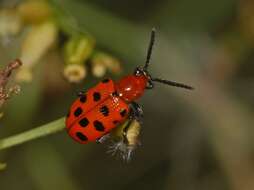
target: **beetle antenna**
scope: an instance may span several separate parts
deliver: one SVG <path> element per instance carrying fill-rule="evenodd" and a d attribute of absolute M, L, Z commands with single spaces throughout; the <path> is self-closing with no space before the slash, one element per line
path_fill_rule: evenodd
<path fill-rule="evenodd" d="M 142 68 L 146 71 L 149 65 L 151 57 L 153 47 L 155 40 L 155 36 L 156 30 L 154 27 L 151 32 L 150 42 L 148 48 L 147 52 L 147 56 L 144 68 Z"/>
<path fill-rule="evenodd" d="M 162 79 L 156 78 L 152 78 L 151 80 L 155 82 L 159 82 L 165 84 L 176 87 L 183 88 L 190 90 L 193 90 L 194 88 L 188 85 L 187 85 L 180 83 L 172 81 Z"/>

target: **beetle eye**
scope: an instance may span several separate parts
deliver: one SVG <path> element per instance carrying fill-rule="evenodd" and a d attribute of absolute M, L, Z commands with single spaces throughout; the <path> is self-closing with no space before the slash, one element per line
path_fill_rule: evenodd
<path fill-rule="evenodd" d="M 134 75 L 138 76 L 142 74 L 142 70 L 141 72 L 140 68 L 137 67 L 134 72 Z"/>

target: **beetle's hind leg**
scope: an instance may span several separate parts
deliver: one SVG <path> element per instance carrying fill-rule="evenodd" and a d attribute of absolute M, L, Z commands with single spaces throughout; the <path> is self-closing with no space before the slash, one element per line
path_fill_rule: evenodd
<path fill-rule="evenodd" d="M 96 143 L 101 144 L 105 143 L 111 136 L 110 137 L 110 133 L 108 133 L 106 134 L 101 137 L 97 139 L 96 138 Z"/>

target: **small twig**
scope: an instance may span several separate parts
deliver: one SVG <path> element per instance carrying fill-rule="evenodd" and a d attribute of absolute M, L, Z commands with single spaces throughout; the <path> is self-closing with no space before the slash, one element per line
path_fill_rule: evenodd
<path fill-rule="evenodd" d="M 65 119 L 64 117 L 54 121 L 38 127 L 22 133 L 5 138 L 1 140 L 0 141 L 0 150 L 6 149 L 17 145 L 22 144 L 29 141 L 39 138 L 62 131 L 65 127 L 64 121 Z"/>

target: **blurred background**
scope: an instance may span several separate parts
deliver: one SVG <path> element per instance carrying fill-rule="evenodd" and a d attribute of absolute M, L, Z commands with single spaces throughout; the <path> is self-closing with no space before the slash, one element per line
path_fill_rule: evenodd
<path fill-rule="evenodd" d="M 195 87 L 194 92 L 157 84 L 154 90 L 146 92 L 139 102 L 144 108 L 144 117 L 140 139 L 141 143 L 132 158 L 131 162 L 127 163 L 106 153 L 107 149 L 104 145 L 94 144 L 80 145 L 72 140 L 64 131 L 15 147 L 0 151 L 0 163 L 8 165 L 0 171 L 0 190 L 24 189 L 47 190 L 52 189 L 71 190 L 128 189 L 217 190 L 254 190 L 254 163 L 253 118 L 254 92 L 253 88 L 254 76 L 253 58 L 254 46 L 254 2 L 250 0 L 241 1 L 231 0 L 215 0 L 211 1 L 195 0 L 131 0 L 127 1 L 107 0 L 55 0 L 41 1 L 1 0 L 0 21 L 0 60 L 2 69 L 14 58 L 20 58 L 25 64 L 14 72 L 8 86 L 19 85 L 21 89 L 20 93 L 7 100 L 1 108 L 3 115 L 0 122 L 0 137 L 2 138 L 17 134 L 65 116 L 78 91 L 85 90 L 99 82 L 102 78 L 109 77 L 117 80 L 127 73 L 132 73 L 136 66 L 144 64 L 152 26 L 157 28 L 157 35 L 150 68 L 151 75 L 188 84 Z"/>

